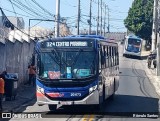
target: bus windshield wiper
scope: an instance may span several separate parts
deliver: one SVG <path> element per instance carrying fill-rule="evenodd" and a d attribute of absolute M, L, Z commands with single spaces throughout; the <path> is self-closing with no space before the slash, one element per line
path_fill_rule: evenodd
<path fill-rule="evenodd" d="M 82 49 L 78 49 L 80 50 L 77 52 L 73 62 L 71 65 L 72 67 L 77 61 L 79 56 L 82 51 Z"/>
<path fill-rule="evenodd" d="M 66 65 L 68 64 L 63 60 L 62 60 L 61 56 L 59 56 L 57 52 L 53 47 L 52 53 L 55 54 L 55 58 L 59 61 L 58 65 L 64 65 L 60 63 L 62 62 L 61 61 Z M 55 59 L 54 58 L 54 60 L 55 60 Z"/>

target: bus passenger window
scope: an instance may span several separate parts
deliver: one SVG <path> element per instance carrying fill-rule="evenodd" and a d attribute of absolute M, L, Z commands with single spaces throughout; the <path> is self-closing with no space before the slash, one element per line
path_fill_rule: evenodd
<path fill-rule="evenodd" d="M 112 55 L 113 57 L 112 52 L 112 47 L 110 47 L 110 65 L 112 68 L 113 64 L 113 60 Z"/>
<path fill-rule="evenodd" d="M 115 65 L 117 65 L 117 48 L 115 46 Z"/>
<path fill-rule="evenodd" d="M 116 63 L 115 64 L 116 60 L 115 57 L 116 59 L 115 51 L 115 47 L 113 47 L 113 63 L 115 67 Z"/>
<path fill-rule="evenodd" d="M 118 47 L 116 47 L 116 65 L 118 65 Z"/>
<path fill-rule="evenodd" d="M 107 45 L 105 49 L 106 55 L 105 59 L 106 61 L 106 69 L 108 66 L 108 47 Z"/>
<path fill-rule="evenodd" d="M 111 50 L 109 46 L 108 48 L 108 62 L 110 68 L 111 66 Z"/>
<path fill-rule="evenodd" d="M 103 66 L 101 66 L 103 70 L 105 67 L 105 58 L 104 53 L 104 49 L 101 48 L 101 64 Z"/>
<path fill-rule="evenodd" d="M 103 47 L 104 57 L 103 56 L 104 60 L 104 68 L 106 68 L 106 54 L 107 56 L 106 51 L 106 46 Z"/>

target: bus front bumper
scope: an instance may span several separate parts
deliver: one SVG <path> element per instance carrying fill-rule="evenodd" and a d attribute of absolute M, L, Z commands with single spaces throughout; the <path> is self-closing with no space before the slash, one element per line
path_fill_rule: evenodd
<path fill-rule="evenodd" d="M 138 53 L 130 52 L 125 51 L 123 54 L 124 55 L 130 55 L 137 56 L 141 56 L 141 53 L 139 51 Z"/>
<path fill-rule="evenodd" d="M 37 104 L 40 105 L 85 105 L 89 104 L 87 105 L 94 104 L 99 104 L 99 92 L 100 91 L 96 90 L 95 91 L 88 95 L 88 96 L 81 100 L 71 101 L 73 100 L 67 101 L 57 101 L 51 100 L 44 96 L 44 95 L 40 97 L 37 97 Z"/>

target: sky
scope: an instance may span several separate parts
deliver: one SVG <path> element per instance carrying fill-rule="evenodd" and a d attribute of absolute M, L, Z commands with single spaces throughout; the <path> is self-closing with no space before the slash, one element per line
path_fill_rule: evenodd
<path fill-rule="evenodd" d="M 48 19 L 53 20 L 56 13 L 56 0 L 0 0 L 0 6 L 3 10 L 7 17 L 8 16 L 14 16 L 23 17 L 23 18 L 25 22 L 25 27 L 27 28 L 29 23 L 29 19 Z M 126 27 L 125 29 L 123 20 L 127 17 L 129 8 L 131 7 L 132 3 L 133 0 L 102 0 L 104 4 L 108 5 L 109 11 L 109 16 L 110 32 L 126 32 Z M 65 18 L 69 27 L 70 27 L 73 32 L 77 31 L 76 30 L 75 26 L 77 26 L 78 2 L 78 0 L 60 0 L 60 16 Z M 80 30 L 88 30 L 89 27 L 87 21 L 89 18 L 89 6 L 90 0 L 81 0 L 81 15 Z M 96 23 L 96 21 L 98 10 L 97 0 L 92 0 L 92 30 L 96 30 L 97 21 Z M 37 25 L 39 26 L 43 26 L 49 28 L 54 28 L 55 24 L 54 22 L 47 22 L 45 21 L 41 22 L 36 20 L 32 20 L 31 22 L 31 26 Z M 37 2 L 40 6 L 40 7 L 35 4 L 34 2 Z M 104 6 L 103 8 L 103 12 L 102 16 L 104 17 Z M 106 20 L 106 27 L 108 24 L 108 20 Z M 45 8 L 43 9 L 39 8 L 41 7 Z"/>

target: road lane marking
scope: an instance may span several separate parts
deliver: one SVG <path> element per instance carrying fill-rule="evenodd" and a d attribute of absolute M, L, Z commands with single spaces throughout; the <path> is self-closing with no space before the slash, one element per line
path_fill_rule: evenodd
<path fill-rule="evenodd" d="M 84 115 L 82 119 L 82 121 L 94 121 L 94 115 Z"/>
<path fill-rule="evenodd" d="M 87 120 L 89 116 L 90 115 L 84 115 L 82 119 L 82 121 L 87 121 Z"/>
<path fill-rule="evenodd" d="M 91 115 L 89 119 L 89 121 L 94 121 L 94 115 Z"/>

